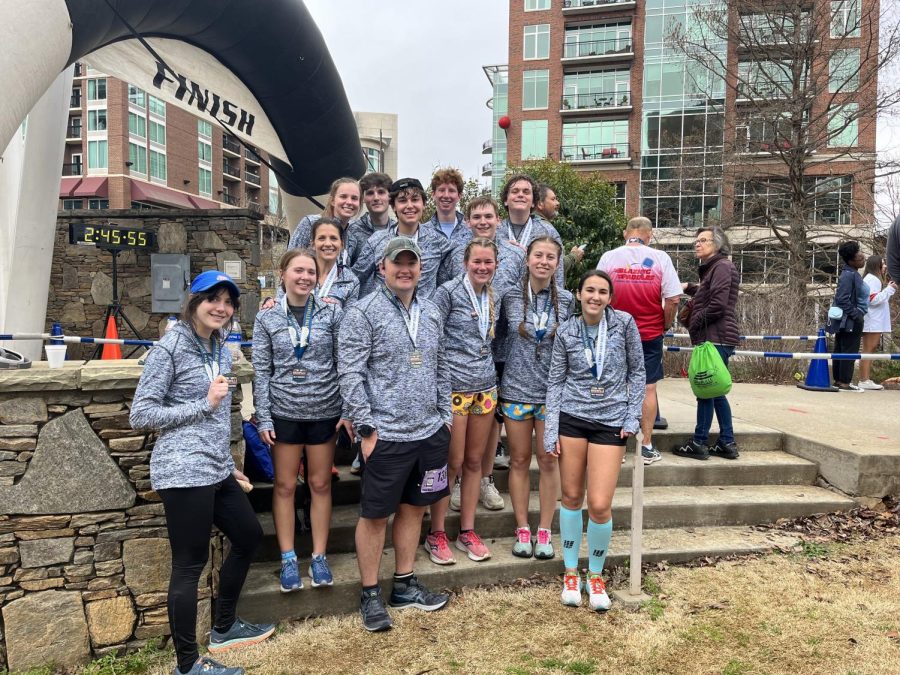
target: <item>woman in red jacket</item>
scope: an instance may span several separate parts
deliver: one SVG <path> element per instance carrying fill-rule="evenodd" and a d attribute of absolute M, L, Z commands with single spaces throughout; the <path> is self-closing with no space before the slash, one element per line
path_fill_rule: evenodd
<path fill-rule="evenodd" d="M 740 281 L 737 269 L 729 259 L 730 246 L 724 231 L 716 226 L 697 230 L 693 248 L 699 261 L 699 284 L 685 284 L 685 293 L 692 296 L 681 319 L 688 329 L 692 345 L 696 346 L 708 341 L 714 344 L 726 366 L 739 341 L 739 330 L 735 311 Z M 739 454 L 734 435 L 730 405 L 725 395 L 711 399 L 698 399 L 697 420 L 693 439 L 673 450 L 673 454 L 706 461 L 710 455 L 727 459 L 737 459 Z M 707 444 L 714 414 L 718 421 L 720 430 L 718 441 L 710 448 Z"/>

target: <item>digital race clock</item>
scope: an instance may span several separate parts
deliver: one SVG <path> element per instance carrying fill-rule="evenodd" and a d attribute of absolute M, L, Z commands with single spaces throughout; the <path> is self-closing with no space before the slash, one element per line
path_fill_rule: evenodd
<path fill-rule="evenodd" d="M 155 244 L 155 234 L 145 230 L 120 227 L 114 224 L 98 225 L 92 225 L 81 223 L 69 223 L 69 244 L 93 246 L 109 250 L 134 249 L 151 249 Z"/>

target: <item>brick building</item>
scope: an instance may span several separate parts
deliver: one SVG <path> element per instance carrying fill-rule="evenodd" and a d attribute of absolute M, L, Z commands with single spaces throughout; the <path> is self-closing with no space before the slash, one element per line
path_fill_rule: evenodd
<path fill-rule="evenodd" d="M 775 210 L 785 192 L 791 153 L 802 153 L 804 182 L 813 202 L 804 218 L 811 236 L 806 255 L 812 259 L 810 284 L 828 283 L 837 269 L 836 242 L 845 237 L 870 238 L 874 216 L 875 131 L 878 47 L 878 0 L 785 0 L 781 2 L 705 0 L 510 0 L 507 111 L 512 123 L 506 134 L 506 166 L 533 158 L 551 157 L 571 163 L 580 170 L 598 172 L 614 184 L 626 216 L 647 215 L 659 229 L 657 239 L 686 271 L 696 269 L 690 237 L 698 226 L 714 223 L 727 227 L 739 254 L 735 256 L 747 282 L 767 283 L 785 252 L 772 231 L 790 227 Z M 676 44 L 679 25 L 685 40 L 696 45 L 718 11 L 728 36 L 707 53 L 721 59 L 721 75 L 710 74 Z M 798 100 L 803 104 L 803 128 L 799 131 L 771 117 L 780 100 L 785 112 Z M 802 80 L 791 90 L 790 77 L 793 64 L 803 63 Z M 499 164 L 493 139 L 494 165 Z"/>

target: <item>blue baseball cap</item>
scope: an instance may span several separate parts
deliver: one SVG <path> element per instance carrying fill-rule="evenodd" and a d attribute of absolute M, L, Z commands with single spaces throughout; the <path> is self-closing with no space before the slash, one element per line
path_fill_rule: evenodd
<path fill-rule="evenodd" d="M 203 272 L 196 277 L 193 281 L 190 288 L 191 293 L 195 293 L 207 291 L 216 286 L 224 284 L 230 287 L 238 297 L 241 291 L 231 277 L 223 272 L 216 270 L 209 270 Z"/>

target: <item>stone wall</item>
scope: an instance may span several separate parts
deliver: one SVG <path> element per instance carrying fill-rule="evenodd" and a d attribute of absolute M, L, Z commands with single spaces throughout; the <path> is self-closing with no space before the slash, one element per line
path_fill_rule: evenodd
<path fill-rule="evenodd" d="M 104 335 L 103 317 L 112 297 L 111 256 L 109 252 L 90 246 L 69 245 L 69 223 L 103 224 L 111 222 L 125 227 L 142 228 L 157 234 L 158 247 L 151 252 L 190 255 L 191 277 L 207 269 L 222 269 L 225 260 L 243 260 L 245 267 L 244 281 L 237 282 L 242 291 L 240 319 L 244 336 L 250 334 L 259 302 L 258 274 L 260 265 L 259 230 L 261 214 L 251 209 L 224 209 L 220 210 L 92 210 L 59 212 L 47 309 L 47 331 L 54 321 L 59 321 L 67 334 L 100 337 Z M 145 339 L 158 339 L 169 314 L 151 313 L 150 252 L 125 251 L 118 255 L 118 290 L 124 313 Z M 95 347 L 70 345 L 69 358 L 88 358 Z M 120 337 L 133 337 L 124 322 L 119 321 Z"/>
<path fill-rule="evenodd" d="M 67 667 L 110 652 L 138 648 L 151 639 L 169 634 L 166 599 L 169 576 L 170 554 L 162 505 L 149 483 L 149 459 L 155 435 L 134 432 L 128 422 L 129 408 L 142 367 L 132 361 L 96 361 L 89 364 L 68 361 L 63 369 L 50 370 L 41 362 L 24 371 L 0 371 L 0 575 L 0 669 L 23 670 L 50 663 Z M 223 553 L 223 537 L 214 533 L 210 540 L 210 563 L 201 578 L 198 638 L 207 634 Z M 244 447 L 240 414 L 241 388 L 236 389 L 232 406 L 232 452 L 239 467 L 243 464 Z M 244 361 L 234 367 L 241 383 L 250 381 L 252 368 Z"/>

